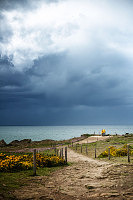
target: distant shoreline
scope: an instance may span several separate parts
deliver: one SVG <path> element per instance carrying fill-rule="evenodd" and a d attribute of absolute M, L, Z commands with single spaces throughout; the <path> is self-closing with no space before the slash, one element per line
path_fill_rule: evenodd
<path fill-rule="evenodd" d="M 3 147 L 15 147 L 26 146 L 41 145 L 58 145 L 56 144 L 60 145 L 64 144 L 77 142 L 82 140 L 88 137 L 86 136 L 88 135 L 83 135 L 85 134 L 81 135 L 80 137 L 69 138 L 71 139 L 65 140 L 54 140 L 48 139 L 37 141 L 32 141 L 31 139 L 15 140 L 11 141 L 10 143 L 6 143 L 3 138 L 1 141 L 0 140 L 0 145 L 1 149 Z"/>
<path fill-rule="evenodd" d="M 4 139 L 7 144 L 11 143 L 12 141 L 17 140 L 29 139 L 29 138 L 33 141 L 39 141 L 46 140 L 46 139 L 58 141 L 63 140 L 68 140 L 75 137 L 79 137 L 83 134 L 92 134 L 101 135 L 101 130 L 104 129 L 106 130 L 106 134 L 110 134 L 113 135 L 117 134 L 118 135 L 122 135 L 126 133 L 133 133 L 133 126 L 101 126 L 97 125 L 95 126 L 0 126 L 0 139 Z"/>

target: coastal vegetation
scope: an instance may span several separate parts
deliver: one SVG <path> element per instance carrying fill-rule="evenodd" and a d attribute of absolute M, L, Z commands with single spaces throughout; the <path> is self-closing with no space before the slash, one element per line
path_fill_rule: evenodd
<path fill-rule="evenodd" d="M 16 151 L 21 150 L 19 146 L 12 146 L 9 152 L 9 146 L 3 147 L 0 148 L 0 172 L 1 170 L 0 177 L 0 195 L 5 199 L 16 199 L 13 195 L 13 191 L 20 188 L 20 187 L 29 185 L 32 181 L 34 183 L 38 181 L 37 177 L 46 177 L 56 170 L 66 167 L 64 160 L 60 157 L 55 154 L 55 150 L 53 147 L 49 147 L 49 143 L 44 146 L 49 148 L 44 150 L 45 149 L 40 150 L 40 153 L 37 152 L 37 174 L 36 179 L 34 179 L 33 172 L 33 154 L 30 152 L 28 153 Z M 108 148 L 110 147 L 111 160 L 108 162 L 114 162 L 120 164 L 128 165 L 129 169 L 132 167 L 133 159 L 133 133 L 128 135 L 119 136 L 117 135 L 108 137 L 108 139 L 104 140 L 98 140 L 98 137 L 96 142 L 82 144 L 82 154 L 87 156 L 90 158 L 95 158 L 95 148 L 96 150 L 96 160 L 101 160 L 108 161 Z M 70 140 L 68 144 L 71 144 L 70 148 L 75 151 L 81 154 L 81 144 L 78 143 L 79 137 L 78 140 L 74 138 Z M 130 150 L 130 164 L 128 164 L 127 159 L 127 144 L 129 144 Z M 39 143 L 39 148 L 43 148 L 44 144 Z M 36 148 L 38 148 L 38 144 L 34 146 Z M 60 148 L 60 144 L 55 147 Z M 31 150 L 31 148 L 26 148 L 26 150 Z M 88 151 L 86 155 L 86 146 Z M 127 174 L 130 175 L 130 169 Z M 81 137 L 81 141 L 82 139 L 83 137 Z M 59 143 L 62 144 L 64 143 Z"/>
<path fill-rule="evenodd" d="M 5 153 L 0 153 L 0 196 L 2 196 L 4 200 L 5 199 L 15 199 L 15 198 L 12 193 L 15 189 L 28 185 L 31 181 L 33 177 L 33 154 L 29 153 L 28 154 L 18 153 L 11 153 L 3 154 Z M 61 157 L 49 153 L 45 154 L 36 154 L 37 175 L 38 176 L 47 176 L 56 170 L 60 169 L 66 165 L 65 160 Z"/>
<path fill-rule="evenodd" d="M 92 143 L 83 143 L 81 148 L 81 144 L 77 143 L 76 145 L 70 146 L 72 147 L 70 148 L 78 153 L 85 155 L 91 158 L 95 158 L 95 148 L 96 150 L 96 157 L 101 160 L 108 161 L 108 149 L 111 148 L 110 151 L 111 161 L 113 162 L 123 163 L 127 163 L 127 144 L 129 144 L 130 162 L 133 163 L 133 134 L 122 135 L 124 136 L 117 135 L 111 136 L 108 139 L 104 140 L 98 140 L 98 138 L 97 137 L 97 141 Z M 87 153 L 86 151 L 87 148 Z M 81 149 L 82 147 L 82 151 Z"/>
<path fill-rule="evenodd" d="M 9 156 L 5 154 L 1 153 L 0 156 L 0 171 L 3 172 L 12 172 L 31 169 L 33 168 L 33 156 L 32 154 L 18 155 L 11 155 Z M 47 167 L 53 167 L 63 165 L 65 165 L 65 160 L 62 158 L 54 155 L 50 156 L 46 156 L 42 154 L 36 154 L 36 164 L 37 168 L 42 167 L 42 168 Z"/>
<path fill-rule="evenodd" d="M 0 175 L 0 195 L 1 199 L 8 200 L 14 200 L 16 199 L 13 194 L 13 191 L 20 188 L 24 186 L 28 186 L 30 183 L 35 181 L 33 177 L 33 170 L 31 169 L 27 170 L 25 170 L 13 172 L 1 172 Z M 37 174 L 36 178 L 39 177 L 47 177 L 52 173 L 55 171 L 60 169 L 64 167 L 65 166 L 58 166 L 56 167 L 50 167 L 38 168 L 37 170 Z"/>
<path fill-rule="evenodd" d="M 109 148 L 108 148 L 99 155 L 98 158 L 101 158 L 108 157 L 109 153 L 108 149 L 110 149 L 110 156 L 117 157 L 127 156 L 128 152 L 127 144 L 121 147 L 122 148 L 117 148 L 113 146 L 109 146 Z M 129 145 L 130 153 L 131 157 L 133 154 L 133 150 L 132 146 Z"/>
<path fill-rule="evenodd" d="M 77 142 L 82 140 L 88 137 L 88 134 L 84 134 L 79 137 L 75 137 L 67 140 L 58 140 L 60 141 L 52 140 L 48 139 L 39 141 L 33 141 L 30 139 L 19 140 L 15 140 L 11 142 L 8 144 L 3 140 L 0 141 L 0 152 L 13 152 L 11 151 L 15 152 L 16 151 L 17 153 L 19 149 L 22 152 L 21 150 L 26 151 L 27 148 L 29 152 L 29 149 L 38 148 L 44 148 L 44 150 L 48 150 L 46 149 L 50 148 L 54 147 L 53 148 L 58 146 L 59 147 L 64 145 L 68 145 L 72 143 L 73 142 Z"/>

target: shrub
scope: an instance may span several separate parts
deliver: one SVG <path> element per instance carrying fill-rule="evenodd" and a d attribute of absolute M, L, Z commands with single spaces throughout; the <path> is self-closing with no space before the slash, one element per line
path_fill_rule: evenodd
<path fill-rule="evenodd" d="M 3 154 L 1 152 L 0 157 L 0 171 L 5 172 L 11 172 L 23 170 L 27 170 L 32 168 L 33 166 L 33 155 L 18 155 L 20 156 L 13 155 L 7 156 L 9 155 Z M 63 158 L 55 156 L 45 156 L 41 154 L 37 154 L 36 157 L 36 161 L 37 167 L 51 167 L 56 166 L 63 165 L 65 164 L 65 160 Z"/>
<path fill-rule="evenodd" d="M 110 155 L 116 157 L 127 156 L 127 145 L 126 143 L 123 147 L 119 148 L 118 149 L 113 146 L 108 147 L 110 148 Z M 101 153 L 98 157 L 101 158 L 107 157 L 108 155 L 108 149 L 105 150 L 105 151 Z M 131 146 L 129 146 L 130 152 L 132 156 L 133 152 L 133 151 Z"/>

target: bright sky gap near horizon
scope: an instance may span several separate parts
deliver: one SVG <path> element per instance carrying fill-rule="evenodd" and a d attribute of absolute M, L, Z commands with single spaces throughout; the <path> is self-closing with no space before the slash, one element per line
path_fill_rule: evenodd
<path fill-rule="evenodd" d="M 0 125 L 72 125 L 107 124 L 133 124 L 133 26 L 133 0 L 127 0 L 61 0 L 0 0 Z"/>

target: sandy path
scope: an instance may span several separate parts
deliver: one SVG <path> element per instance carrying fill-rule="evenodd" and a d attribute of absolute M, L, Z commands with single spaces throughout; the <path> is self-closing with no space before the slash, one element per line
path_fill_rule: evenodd
<path fill-rule="evenodd" d="M 90 137 L 89 137 L 85 139 L 78 142 L 73 143 L 76 144 L 77 143 L 81 144 L 86 143 L 90 143 L 95 142 L 99 140 L 105 140 L 111 137 L 112 136 L 92 136 Z"/>
<path fill-rule="evenodd" d="M 122 200 L 132 199 L 133 195 L 133 192 L 131 187 L 125 185 L 126 181 L 130 182 L 129 178 L 122 175 L 123 170 L 126 170 L 125 166 L 116 164 L 112 164 L 107 162 L 103 162 L 96 159 L 95 160 L 83 155 L 77 153 L 73 151 L 68 148 L 68 161 L 75 163 L 72 165 L 64 168 L 55 172 L 48 177 L 35 177 L 31 178 L 31 183 L 28 187 L 23 187 L 19 190 L 16 190 L 14 194 L 19 199 L 25 199 L 29 200 L 34 199 L 39 200 L 37 199 L 48 200 L 77 200 L 98 199 L 124 199 Z M 128 166 L 129 170 L 133 169 L 132 166 Z M 133 177 L 132 175 L 131 181 Z M 97 138 L 92 138 L 95 139 Z"/>

